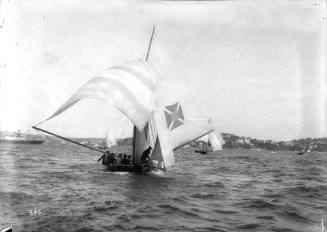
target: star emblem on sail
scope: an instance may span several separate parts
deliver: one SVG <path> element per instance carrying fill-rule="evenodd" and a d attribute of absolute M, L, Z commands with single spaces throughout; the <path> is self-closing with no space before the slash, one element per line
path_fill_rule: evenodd
<path fill-rule="evenodd" d="M 181 106 L 177 101 L 176 103 L 165 107 L 164 112 L 167 125 L 168 129 L 171 130 L 172 130 L 184 124 L 184 116 L 183 111 Z"/>
<path fill-rule="evenodd" d="M 60 114 L 82 99 L 96 99 L 111 104 L 128 117 L 137 128 L 138 130 L 142 130 L 146 124 L 151 112 L 153 109 L 156 96 L 156 91 L 157 73 L 149 63 L 142 61 L 134 61 L 109 68 L 104 72 L 92 78 L 72 95 L 52 116 L 45 120 L 46 121 Z"/>

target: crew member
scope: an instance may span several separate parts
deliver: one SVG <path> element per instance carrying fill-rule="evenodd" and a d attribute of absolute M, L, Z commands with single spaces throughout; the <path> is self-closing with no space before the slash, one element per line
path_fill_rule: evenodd
<path fill-rule="evenodd" d="M 123 155 L 121 154 L 123 153 L 119 153 L 117 160 L 117 165 L 120 165 L 122 160 Z"/>
<path fill-rule="evenodd" d="M 129 163 L 128 158 L 127 160 L 127 156 L 128 155 L 124 154 L 122 159 L 121 162 L 123 165 L 128 165 Z"/>
<path fill-rule="evenodd" d="M 97 161 L 98 163 L 102 158 L 102 163 L 103 165 L 107 165 L 109 162 L 110 151 L 106 151 Z"/>
<path fill-rule="evenodd" d="M 141 160 L 140 158 L 141 163 L 148 163 L 150 158 L 150 153 L 152 149 L 152 147 L 150 146 L 142 153 Z"/>
<path fill-rule="evenodd" d="M 110 153 L 110 154 L 108 158 L 108 165 L 115 165 L 117 161 L 116 162 L 115 153 Z"/>
<path fill-rule="evenodd" d="M 128 155 L 127 157 L 128 161 L 128 165 L 129 165 L 133 162 L 132 161 L 131 155 Z"/>
<path fill-rule="evenodd" d="M 97 161 L 98 163 L 101 159 L 102 161 L 103 166 L 104 165 L 104 161 L 103 163 L 104 157 L 106 154 L 104 153 Z"/>

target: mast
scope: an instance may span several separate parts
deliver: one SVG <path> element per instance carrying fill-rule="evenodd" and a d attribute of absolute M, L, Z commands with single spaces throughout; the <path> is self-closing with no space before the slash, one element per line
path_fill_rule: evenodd
<path fill-rule="evenodd" d="M 134 125 L 133 132 L 133 149 L 132 153 L 133 151 L 132 156 L 132 162 L 134 165 L 135 161 L 135 149 L 136 141 L 135 143 L 136 131 L 137 129 Z"/>
<path fill-rule="evenodd" d="M 148 61 L 148 59 L 151 47 L 154 34 L 155 30 L 155 26 L 153 26 L 152 34 L 150 40 L 147 51 L 146 57 L 146 61 Z"/>
<path fill-rule="evenodd" d="M 155 30 L 155 26 L 153 26 L 153 28 L 151 36 L 148 47 L 145 61 L 147 62 L 148 60 L 151 47 L 152 43 Z M 135 142 L 136 130 L 137 130 L 136 126 L 134 126 L 133 131 L 133 151 L 132 162 L 135 163 L 135 150 L 136 140 Z"/>

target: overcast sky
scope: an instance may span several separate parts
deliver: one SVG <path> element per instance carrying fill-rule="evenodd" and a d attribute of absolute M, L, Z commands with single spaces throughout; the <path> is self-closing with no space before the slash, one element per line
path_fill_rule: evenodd
<path fill-rule="evenodd" d="M 156 25 L 156 32 L 151 51 L 150 61 L 158 71 L 162 80 L 159 87 L 160 99 L 166 104 L 170 104 L 177 98 L 187 100 L 203 114 L 213 118 L 219 131 L 265 139 L 286 140 L 303 137 L 319 137 L 326 136 L 326 11 L 325 1 L 233 1 L 197 2 L 89 1 L 17 1 L 11 1 L 6 11 L 2 8 L 2 15 L 7 18 L 2 25 L 2 51 L 5 50 L 6 57 L 2 57 L 1 76 L 1 130 L 24 130 L 49 116 L 61 106 L 77 89 L 92 77 L 111 66 L 144 57 L 153 25 Z M 114 108 L 104 103 L 90 100 L 80 102 L 56 118 L 42 125 L 45 128 L 63 135 L 85 137 L 104 137 L 108 128 L 112 128 L 117 137 L 128 136 L 131 131 L 131 124 Z"/>

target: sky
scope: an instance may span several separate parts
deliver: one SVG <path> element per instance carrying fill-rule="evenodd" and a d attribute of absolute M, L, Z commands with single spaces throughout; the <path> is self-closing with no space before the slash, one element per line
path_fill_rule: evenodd
<path fill-rule="evenodd" d="M 212 118 L 218 131 L 253 137 L 260 139 L 289 140 L 304 137 L 327 137 L 326 109 L 326 1 L 180 1 L 81 1 L 44 1 L 2 0 L 1 5 L 1 50 L 6 51 L 1 54 L 0 111 L 0 129 L 11 131 L 19 130 L 28 131 L 31 126 L 50 116 L 80 87 L 94 76 L 112 66 L 145 57 L 153 25 L 156 29 L 149 60 L 161 76 L 158 90 L 159 100 L 168 105 L 179 99 L 188 102 L 188 107 L 194 107 L 203 115 Z M 82 137 L 104 137 L 109 127 L 117 137 L 131 136 L 132 124 L 112 106 L 93 100 L 83 100 L 59 116 L 43 124 L 42 128 L 67 136 Z"/>

